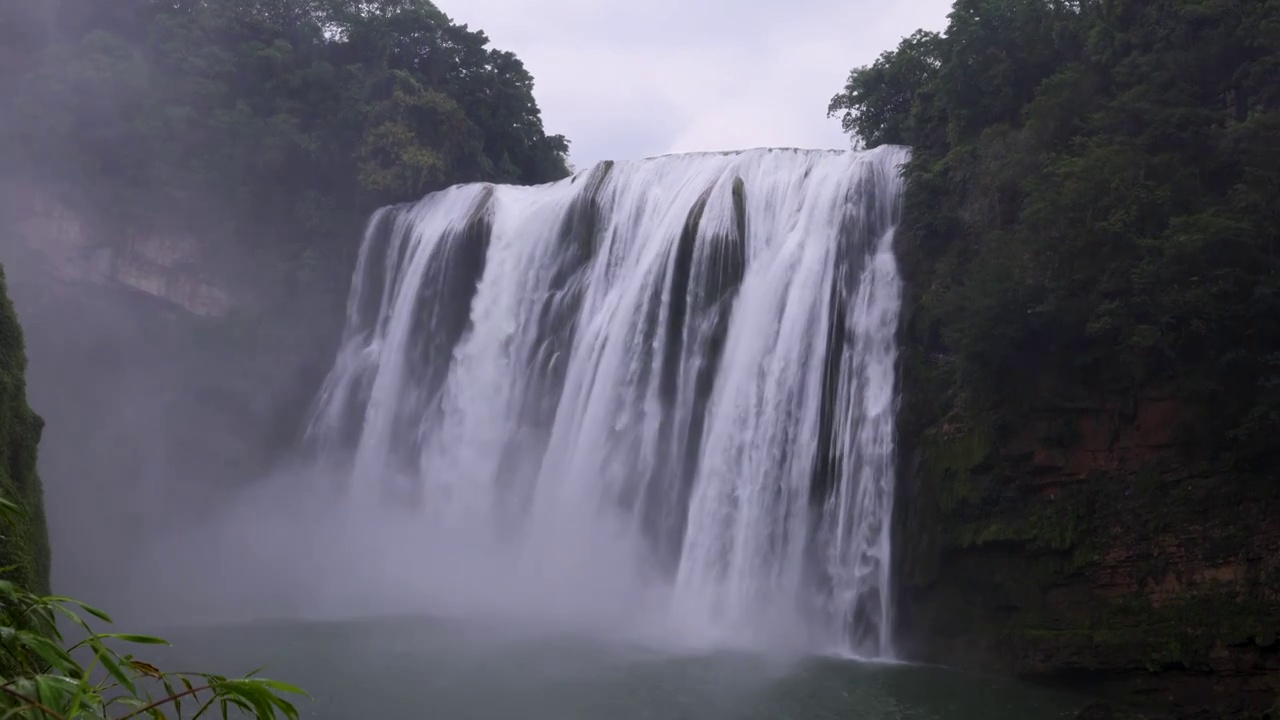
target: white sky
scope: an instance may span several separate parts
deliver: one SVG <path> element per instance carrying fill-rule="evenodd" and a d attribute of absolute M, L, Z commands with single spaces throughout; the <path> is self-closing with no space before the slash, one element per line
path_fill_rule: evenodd
<path fill-rule="evenodd" d="M 848 146 L 837 119 L 826 119 L 826 106 L 853 67 L 866 64 L 918 28 L 942 30 L 952 0 L 437 0 L 437 5 L 455 21 L 486 32 L 495 47 L 515 52 L 534 76 L 536 95 L 548 133 L 563 133 L 571 142 L 571 161 L 580 169 L 604 159 L 634 159 L 673 152 L 727 150 L 764 146 L 836 148 Z"/>

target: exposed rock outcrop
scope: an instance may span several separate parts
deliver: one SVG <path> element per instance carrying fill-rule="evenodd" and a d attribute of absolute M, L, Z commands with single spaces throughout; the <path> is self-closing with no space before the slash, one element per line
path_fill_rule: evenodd
<path fill-rule="evenodd" d="M 225 317 L 235 306 L 230 290 L 201 269 L 205 266 L 205 250 L 200 240 L 189 233 L 132 228 L 105 232 L 94 230 L 95 224 L 80 210 L 63 201 L 50 189 L 13 180 L 3 188 L 7 203 L 6 212 L 16 231 L 13 241 L 20 243 L 50 277 L 66 282 L 104 284 L 118 283 L 174 304 L 192 314 L 208 317 Z"/>
<path fill-rule="evenodd" d="M 1232 469 L 1195 445 L 1186 429 L 1190 413 L 1169 393 L 1147 391 L 1136 396 L 1026 405 L 959 424 L 944 423 L 908 440 L 898 511 L 900 629 L 913 655 L 931 661 L 996 669 L 1079 688 L 1145 710 L 1182 717 L 1263 717 L 1280 693 L 1280 494 L 1275 479 Z"/>
<path fill-rule="evenodd" d="M 0 259 L 10 271 L 9 291 L 26 330 L 29 397 L 48 422 L 40 458 L 52 544 L 59 561 L 53 579 L 59 590 L 103 605 L 139 607 L 136 588 L 123 588 L 118 578 L 122 561 L 177 528 L 196 522 L 235 496 L 234 490 L 262 477 L 292 442 L 307 405 L 328 366 L 341 312 L 286 283 L 279 258 L 263 261 L 221 235 L 192 221 L 190 228 L 158 211 L 145 232 L 117 219 L 99 217 L 104 210 L 41 186 L 10 183 L 0 191 Z M 148 208 L 128 208 L 119 215 L 146 219 Z"/>

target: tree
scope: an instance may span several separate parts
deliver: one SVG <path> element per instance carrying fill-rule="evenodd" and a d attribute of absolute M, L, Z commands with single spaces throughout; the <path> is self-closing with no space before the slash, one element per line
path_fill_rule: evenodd
<path fill-rule="evenodd" d="M 455 24 L 428 0 L 243 0 L 223 3 L 204 0 L 61 0 L 42 7 L 23 3 L 0 14 L 0 30 L 26 43 L 18 61 L 0 68 L 0 82 L 13 90 L 12 112 L 4 112 L 6 151 L 20 161 L 15 170 L 71 182 L 105 211 L 155 223 L 156 208 L 166 208 L 177 222 L 192 218 L 233 238 L 266 234 L 279 239 L 280 256 L 295 257 L 301 245 L 316 243 L 315 228 L 326 227 L 346 240 L 375 204 L 416 199 L 424 192 L 462 181 L 538 183 L 567 176 L 567 141 L 545 134 L 528 73 L 515 55 L 491 48 L 485 34 Z"/>
<path fill-rule="evenodd" d="M 1260 467 L 1277 452 L 1265 443 L 1260 424 L 1278 418 L 1276 347 L 1280 346 L 1280 262 L 1276 250 L 1280 188 L 1280 102 L 1273 78 L 1280 52 L 1280 2 L 1248 0 L 957 0 L 944 34 L 917 33 L 867 67 L 855 69 L 829 111 L 843 114 L 844 128 L 867 145 L 904 142 L 915 149 L 907 171 L 906 226 L 900 247 L 920 298 L 910 338 L 950 361 L 938 366 L 946 394 L 981 408 L 1029 397 L 1046 385 L 1123 389 L 1172 383 L 1197 412 L 1201 438 L 1243 465 Z"/>
<path fill-rule="evenodd" d="M 896 50 L 884 52 L 872 65 L 854 69 L 850 74 L 844 90 L 833 97 L 828 107 L 828 118 L 841 113 L 842 130 L 853 135 L 855 143 L 871 147 L 883 144 L 906 144 L 909 138 L 912 109 L 917 97 L 933 82 L 940 67 L 940 36 L 936 33 L 919 30 L 900 43 Z"/>

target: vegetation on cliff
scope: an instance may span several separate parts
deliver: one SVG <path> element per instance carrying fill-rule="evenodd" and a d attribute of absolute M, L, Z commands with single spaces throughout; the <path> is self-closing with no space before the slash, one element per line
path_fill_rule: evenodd
<path fill-rule="evenodd" d="M 11 500 L 20 513 L 9 523 L 0 526 L 0 577 L 33 591 L 47 591 L 49 585 L 50 553 L 43 506 L 42 487 L 36 471 L 37 449 L 44 422 L 27 404 L 25 375 L 26 359 L 22 331 L 8 296 L 3 269 L 0 269 L 0 496 Z"/>
<path fill-rule="evenodd" d="M 0 115 L 5 157 L 15 160 L 7 170 L 66 186 L 98 212 L 97 226 L 172 227 L 234 242 L 285 269 L 288 282 L 305 283 L 318 273 L 344 284 L 360 223 L 376 205 L 415 199 L 429 191 L 463 181 L 542 182 L 566 176 L 567 140 L 544 132 L 530 74 L 514 54 L 489 47 L 485 34 L 454 23 L 428 0 L 248 0 L 240 3 L 205 0 L 19 0 L 0 9 L 0 92 L 9 99 Z"/>
<path fill-rule="evenodd" d="M 1280 416 L 1280 3 L 1275 0 L 956 0 L 944 33 L 917 32 L 869 66 L 855 69 L 829 107 L 859 143 L 912 145 L 899 250 L 908 286 L 903 329 L 902 470 L 895 532 L 903 627 L 921 656 L 999 666 L 1027 674 L 1079 679 L 1137 701 L 1190 713 L 1208 706 L 1221 716 L 1265 711 L 1280 693 L 1280 650 L 1273 628 L 1280 625 L 1280 484 L 1275 482 Z"/>
<path fill-rule="evenodd" d="M 1280 1 L 1256 0 L 958 0 L 945 34 L 917 33 L 869 67 L 856 70 L 830 107 L 865 144 L 905 143 L 916 151 L 909 167 L 907 255 L 918 297 L 910 333 L 932 353 L 948 398 L 973 410 L 1028 395 L 1048 372 L 1096 387 L 1125 388 L 1175 381 L 1181 396 L 1196 404 L 1197 432 L 1246 467 L 1270 467 L 1280 456 L 1271 433 L 1280 423 L 1280 86 Z"/>
<path fill-rule="evenodd" d="M 256 677 L 232 678 L 213 674 L 164 672 L 150 663 L 115 648 L 120 644 L 164 645 L 164 640 L 146 636 L 97 631 L 85 618 L 111 623 L 106 613 L 68 598 L 48 595 L 50 555 L 41 484 L 36 472 L 37 451 L 44 422 L 26 403 L 26 358 L 22 330 L 7 293 L 4 270 L 0 267 L 0 713 L 8 717 L 50 720 L 77 718 L 194 717 L 239 710 L 261 720 L 298 717 L 298 711 L 284 696 L 302 692 L 286 683 Z M 61 627 L 70 627 L 78 638 L 64 637 Z"/>
<path fill-rule="evenodd" d="M 304 694 L 297 687 L 260 677 L 231 678 L 207 673 L 167 672 L 133 655 L 116 650 L 117 645 L 167 645 L 164 640 L 150 636 L 97 631 L 86 617 L 111 624 L 111 618 L 101 611 L 70 598 L 38 594 L 9 580 L 0 580 L 0 709 L 6 718 L 31 718 L 37 720 L 160 718 L 195 718 L 217 714 L 225 718 L 234 710 L 259 720 L 296 719 L 300 716 L 286 696 Z M 0 527 L 17 528 L 28 522 L 28 512 L 6 497 L 0 497 Z M 72 629 L 81 639 L 65 638 L 60 626 Z"/>
<path fill-rule="evenodd" d="M 126 487 L 200 488 L 197 498 L 259 476 L 293 440 L 336 347 L 362 227 L 373 209 L 463 181 L 540 183 L 567 175 L 567 140 L 544 130 L 530 74 L 514 54 L 492 47 L 484 33 L 453 22 L 428 0 L 15 0 L 0 7 L 0 237 L 35 364 L 29 383 L 52 427 L 42 462 L 58 548 L 83 557 L 106 551 L 109 542 L 71 543 L 67 537 L 83 507 L 122 504 L 121 517 L 137 518 L 158 493 L 131 496 Z M 199 301 L 208 320 L 176 310 L 183 297 Z M 92 270 L 56 274 L 63 283 L 34 270 L 75 264 Z M 121 423 L 119 405 L 127 400 L 130 418 Z"/>

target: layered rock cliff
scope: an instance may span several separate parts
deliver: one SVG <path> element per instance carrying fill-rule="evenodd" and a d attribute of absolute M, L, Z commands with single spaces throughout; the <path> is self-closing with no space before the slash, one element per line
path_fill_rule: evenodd
<path fill-rule="evenodd" d="M 204 242 L 189 230 L 166 231 L 136 227 L 114 228 L 106 223 L 95 222 L 91 212 L 60 196 L 53 188 L 19 180 L 10 180 L 0 187 L 0 198 L 4 199 L 3 217 L 8 218 L 14 230 L 9 240 L 32 259 L 34 266 L 58 282 L 127 288 L 150 295 L 200 317 L 226 317 L 236 306 L 229 283 L 208 273 L 208 242 Z"/>

